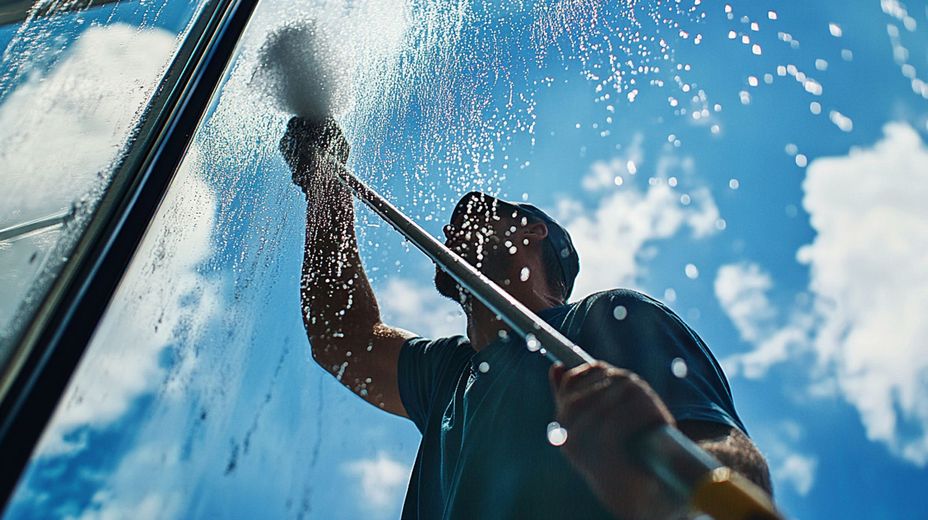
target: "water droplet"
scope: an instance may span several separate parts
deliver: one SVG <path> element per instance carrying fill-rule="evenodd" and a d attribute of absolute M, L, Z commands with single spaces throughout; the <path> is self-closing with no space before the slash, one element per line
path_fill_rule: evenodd
<path fill-rule="evenodd" d="M 664 299 L 668 302 L 672 302 L 676 301 L 677 296 L 676 291 L 672 288 L 667 288 L 664 292 Z"/>
<path fill-rule="evenodd" d="M 699 270 L 694 264 L 690 263 L 686 264 L 684 272 L 687 277 L 691 279 L 696 279 L 699 275 Z"/>
<path fill-rule="evenodd" d="M 840 37 L 844 34 L 840 26 L 834 23 L 829 23 L 829 31 L 832 36 L 836 37 Z"/>
<path fill-rule="evenodd" d="M 686 362 L 681 358 L 677 357 L 672 360 L 671 365 L 671 373 L 678 378 L 685 378 L 688 372 L 688 368 Z"/>
<path fill-rule="evenodd" d="M 778 16 L 776 12 L 771 10 L 772 11 L 768 11 L 767 15 L 769 20 L 777 20 Z"/>
<path fill-rule="evenodd" d="M 561 446 L 566 442 L 568 435 L 567 430 L 562 427 L 558 422 L 553 421 L 547 425 L 547 438 L 549 443 L 554 446 Z"/>
<path fill-rule="evenodd" d="M 617 186 L 619 186 L 623 185 L 624 181 L 622 177 L 620 176 L 616 176 L 614 180 L 614 184 Z"/>
<path fill-rule="evenodd" d="M 820 115 L 822 111 L 821 103 L 815 102 L 814 101 L 810 103 L 810 112 L 814 115 Z"/>
<path fill-rule="evenodd" d="M 803 83 L 803 88 L 809 93 L 818 96 L 822 95 L 823 89 L 822 85 L 816 81 L 811 79 L 806 79 Z"/>
<path fill-rule="evenodd" d="M 740 183 L 738 179 L 733 178 L 731 179 L 730 179 L 728 184 L 730 189 L 735 190 L 736 190 L 740 187 Z"/>
<path fill-rule="evenodd" d="M 628 312 L 625 306 L 619 305 L 614 308 L 613 315 L 616 320 L 623 320 L 628 316 Z"/>
<path fill-rule="evenodd" d="M 526 345 L 529 351 L 533 352 L 537 352 L 541 348 L 541 344 L 533 334 L 527 334 L 526 337 Z"/>
<path fill-rule="evenodd" d="M 853 130 L 853 122 L 850 118 L 835 110 L 831 110 L 829 114 L 830 120 L 841 130 L 845 132 L 849 132 Z"/>
<path fill-rule="evenodd" d="M 637 173 L 637 166 L 635 162 L 631 160 L 628 160 L 626 164 L 626 168 L 629 173 L 629 174 L 634 175 Z"/>
<path fill-rule="evenodd" d="M 478 371 L 482 373 L 486 373 L 490 370 L 490 366 L 488 362 L 484 361 L 478 364 Z"/>
<path fill-rule="evenodd" d="M 808 162 L 808 161 L 807 157 L 803 154 L 797 154 L 795 158 L 795 162 L 797 166 L 802 167 L 806 167 Z"/>
<path fill-rule="evenodd" d="M 523 283 L 524 282 L 528 280 L 530 276 L 530 269 L 526 266 L 521 269 L 520 274 L 520 279 Z"/>

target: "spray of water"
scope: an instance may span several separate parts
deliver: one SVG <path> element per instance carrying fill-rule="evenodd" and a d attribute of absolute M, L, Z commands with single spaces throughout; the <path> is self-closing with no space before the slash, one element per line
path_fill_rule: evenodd
<path fill-rule="evenodd" d="M 330 115 L 342 114 L 350 108 L 349 86 L 350 82 L 350 69 L 341 47 L 333 44 L 330 34 L 324 30 L 312 19 L 285 24 L 271 31 L 259 51 L 251 82 L 252 87 L 265 96 L 281 111 L 316 121 Z"/>

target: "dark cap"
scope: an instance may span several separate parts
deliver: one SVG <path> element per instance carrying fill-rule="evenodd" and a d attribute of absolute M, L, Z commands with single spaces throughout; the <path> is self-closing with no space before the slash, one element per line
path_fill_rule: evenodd
<path fill-rule="evenodd" d="M 478 191 L 473 191 L 464 195 L 455 206 L 451 219 L 453 221 L 468 208 L 468 202 L 473 201 L 500 208 L 507 207 L 515 210 L 522 215 L 530 219 L 544 222 L 548 231 L 545 241 L 546 247 L 550 247 L 558 261 L 563 282 L 566 289 L 564 297 L 566 301 L 572 291 L 575 280 L 579 272 L 579 256 L 566 229 L 559 224 L 551 217 L 543 211 L 535 206 L 527 203 L 513 202 L 497 198 Z"/>

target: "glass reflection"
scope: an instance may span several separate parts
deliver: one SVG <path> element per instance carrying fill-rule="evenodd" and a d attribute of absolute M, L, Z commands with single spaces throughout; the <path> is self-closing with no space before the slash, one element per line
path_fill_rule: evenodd
<path fill-rule="evenodd" d="M 34 6 L 19 4 L 4 7 L 4 25 L 0 26 L 0 46 L 4 49 L 0 62 L 0 166 L 4 188 L 0 193 L 0 288 L 5 296 L 0 301 L 0 366 L 4 365 L 10 349 L 67 257 L 108 184 L 111 171 L 130 140 L 137 121 L 180 43 L 200 3 L 175 1 L 168 6 L 131 2 L 61 2 L 50 5 L 40 1 Z"/>

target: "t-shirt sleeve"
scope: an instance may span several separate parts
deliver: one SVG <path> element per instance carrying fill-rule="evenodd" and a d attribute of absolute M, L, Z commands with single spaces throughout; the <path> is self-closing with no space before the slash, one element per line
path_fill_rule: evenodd
<path fill-rule="evenodd" d="M 720 366 L 701 338 L 672 311 L 661 303 L 634 291 L 612 291 L 604 294 L 588 309 L 594 320 L 584 320 L 588 324 L 598 323 L 592 330 L 584 331 L 584 336 L 595 336 L 599 340 L 590 342 L 596 345 L 597 352 L 590 352 L 596 357 L 636 373 L 651 385 L 664 402 L 677 421 L 694 420 L 716 422 L 746 430 L 735 409 L 729 384 Z"/>
<path fill-rule="evenodd" d="M 467 339 L 461 335 L 433 340 L 417 337 L 406 341 L 400 351 L 397 373 L 400 396 L 408 416 L 422 433 L 432 410 L 434 402 L 446 402 L 453 390 L 463 368 L 474 353 Z"/>

